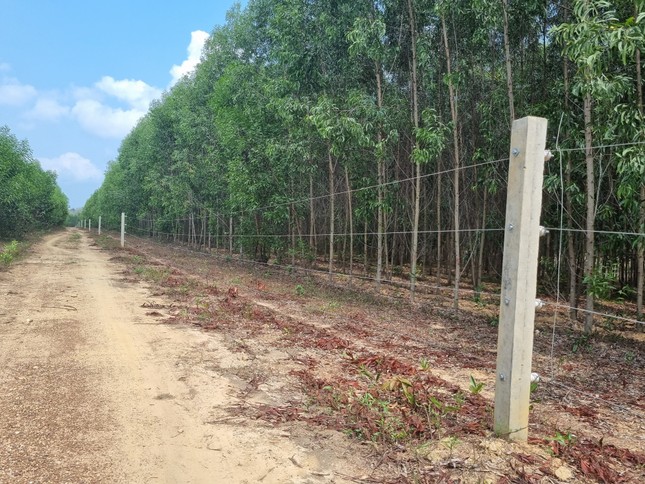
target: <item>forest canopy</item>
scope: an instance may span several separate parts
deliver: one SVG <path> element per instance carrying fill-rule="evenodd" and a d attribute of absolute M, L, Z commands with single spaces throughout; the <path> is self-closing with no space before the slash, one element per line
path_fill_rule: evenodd
<path fill-rule="evenodd" d="M 463 0 L 249 0 L 247 8 L 230 10 L 226 24 L 213 29 L 197 70 L 167 91 L 123 141 L 117 159 L 110 164 L 103 185 L 86 203 L 82 216 L 116 224 L 121 212 L 128 213 L 130 226 L 155 234 L 204 240 L 207 232 L 221 245 L 259 261 L 292 259 L 292 264 L 323 257 L 329 264 L 351 274 L 355 264 L 378 281 L 398 273 L 408 277 L 412 288 L 424 277 L 440 286 L 455 284 L 455 304 L 462 274 L 477 291 L 487 279 L 500 277 L 508 148 L 512 120 L 531 115 L 549 119 L 549 146 L 557 156 L 546 168 L 543 225 L 556 228 L 542 243 L 540 277 L 542 290 L 567 292 L 572 309 L 586 293 L 586 308 L 593 311 L 593 299 L 615 290 L 637 300 L 642 313 L 645 164 L 641 51 L 644 43 L 644 1 L 568 0 L 559 1 Z M 566 262 L 557 270 L 561 251 Z"/>
<path fill-rule="evenodd" d="M 6 126 L 0 126 L 0 239 L 20 237 L 33 230 L 63 225 L 68 214 L 68 200 L 56 183 L 56 173 L 42 169 L 38 161 L 34 159 L 27 141 L 19 141 Z"/>

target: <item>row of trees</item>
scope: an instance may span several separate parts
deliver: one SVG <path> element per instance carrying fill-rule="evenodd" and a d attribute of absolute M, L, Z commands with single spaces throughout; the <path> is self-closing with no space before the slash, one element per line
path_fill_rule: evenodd
<path fill-rule="evenodd" d="M 20 237 L 29 231 L 63 225 L 68 211 L 68 200 L 56 183 L 56 173 L 49 171 L 44 171 L 39 164 L 33 157 L 30 147 L 26 141 L 19 141 L 6 126 L 0 126 L 0 239 Z"/>
<path fill-rule="evenodd" d="M 560 245 L 566 248 L 567 265 L 562 277 L 574 309 L 583 291 L 587 294 L 586 308 L 593 311 L 593 298 L 613 285 L 638 298 L 641 312 L 643 287 L 643 237 L 597 233 L 601 231 L 644 233 L 644 183 L 645 165 L 640 51 L 643 47 L 643 1 L 597 0 L 471 0 L 250 0 L 245 10 L 231 9 L 226 24 L 213 30 L 196 72 L 178 83 L 155 104 L 122 143 L 118 158 L 109 166 L 103 186 L 88 200 L 82 216 L 116 221 L 121 210 L 144 221 L 146 229 L 204 241 L 206 232 L 235 249 L 264 262 L 271 256 L 309 259 L 325 257 L 330 273 L 340 265 L 351 275 L 358 265 L 379 282 L 397 272 L 409 275 L 413 295 L 421 279 L 440 286 L 453 285 L 455 306 L 462 277 L 467 274 L 476 291 L 487 278 L 497 278 L 500 267 L 505 194 L 506 159 L 511 121 L 528 114 L 550 118 L 550 148 L 561 148 L 559 159 L 547 167 L 544 224 L 559 228 L 563 206 L 563 231 L 553 231 L 544 243 L 541 267 L 545 289 L 556 289 L 556 262 Z"/>

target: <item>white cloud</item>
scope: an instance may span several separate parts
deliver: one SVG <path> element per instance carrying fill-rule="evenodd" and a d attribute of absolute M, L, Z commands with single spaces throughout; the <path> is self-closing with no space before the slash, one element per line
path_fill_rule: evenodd
<path fill-rule="evenodd" d="M 33 108 L 25 114 L 25 118 L 47 121 L 55 121 L 69 114 L 70 112 L 70 108 L 61 104 L 54 98 L 39 98 Z"/>
<path fill-rule="evenodd" d="M 206 32 L 199 30 L 191 32 L 191 41 L 187 49 L 188 57 L 179 65 L 173 65 L 170 71 L 172 78 L 171 85 L 173 85 L 184 76 L 193 72 L 197 65 L 200 61 L 203 48 L 209 36 Z"/>
<path fill-rule="evenodd" d="M 25 105 L 37 96 L 37 91 L 33 86 L 26 84 L 21 84 L 18 80 L 11 78 L 4 78 L 0 80 L 0 105 L 19 106 Z"/>
<path fill-rule="evenodd" d="M 103 178 L 103 173 L 89 160 L 74 152 L 67 152 L 55 158 L 39 158 L 41 165 L 45 170 L 52 170 L 61 176 L 68 176 L 72 178 L 76 181 L 99 180 Z"/>
<path fill-rule="evenodd" d="M 73 94 L 77 100 L 70 112 L 86 131 L 104 138 L 124 138 L 136 124 L 140 118 L 145 115 L 151 102 L 162 95 L 161 90 L 142 81 L 129 79 L 117 80 L 110 76 L 104 76 L 100 81 L 96 82 L 92 88 L 76 88 Z M 123 106 L 114 106 L 115 101 L 120 102 Z"/>
<path fill-rule="evenodd" d="M 72 109 L 72 113 L 84 129 L 103 138 L 124 138 L 136 124 L 139 119 L 145 115 L 147 109 L 125 109 L 112 107 L 93 99 L 85 99 L 77 102 Z"/>
<path fill-rule="evenodd" d="M 149 85 L 143 81 L 126 79 L 122 80 L 116 80 L 110 76 L 105 76 L 99 81 L 95 85 L 98 89 L 107 94 L 127 103 L 135 109 L 147 110 L 151 102 L 161 96 L 162 92 L 161 90 Z"/>

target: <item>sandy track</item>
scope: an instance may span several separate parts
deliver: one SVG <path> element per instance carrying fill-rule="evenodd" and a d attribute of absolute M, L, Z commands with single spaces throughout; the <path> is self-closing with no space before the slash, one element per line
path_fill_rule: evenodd
<path fill-rule="evenodd" d="M 269 428 L 264 424 L 230 420 L 226 409 L 239 403 L 240 383 L 221 368 L 250 367 L 255 363 L 227 350 L 217 335 L 203 333 L 191 328 L 163 325 L 144 304 L 169 304 L 159 297 L 151 297 L 149 289 L 123 280 L 116 265 L 108 264 L 108 255 L 92 246 L 87 238 L 69 231 L 47 236 L 28 257 L 0 276 L 0 482 L 70 482 L 253 483 L 257 482 L 302 483 L 344 482 L 337 472 L 352 473 L 338 435 Z M 280 355 L 271 355 L 279 363 Z"/>

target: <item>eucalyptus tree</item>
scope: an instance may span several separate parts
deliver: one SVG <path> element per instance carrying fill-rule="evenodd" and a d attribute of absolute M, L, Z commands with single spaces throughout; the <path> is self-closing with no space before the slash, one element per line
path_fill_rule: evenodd
<path fill-rule="evenodd" d="M 68 201 L 56 182 L 56 173 L 43 170 L 38 162 L 33 157 L 31 150 L 27 141 L 19 141 L 11 132 L 7 126 L 0 126 L 0 238 L 23 236 L 30 231 L 64 224 L 68 209 Z"/>
<path fill-rule="evenodd" d="M 607 115 L 611 118 L 612 108 L 630 86 L 629 78 L 623 73 L 613 69 L 619 59 L 625 59 L 630 50 L 634 52 L 634 48 L 628 43 L 623 43 L 624 26 L 619 23 L 612 3 L 606 0 L 576 0 L 573 5 L 573 17 L 571 22 L 561 24 L 552 30 L 562 45 L 564 54 L 572 61 L 577 68 L 572 87 L 573 94 L 583 98 L 585 163 L 586 169 L 586 203 L 584 281 L 586 285 L 586 299 L 585 332 L 589 333 L 593 330 L 594 297 L 599 295 L 598 282 L 599 272 L 594 271 L 595 261 L 595 225 L 599 207 L 597 198 L 600 193 L 597 185 L 603 181 L 597 177 L 594 149 L 594 134 L 601 139 L 605 139 L 613 126 L 604 124 L 597 119 Z M 604 121 L 612 121 L 606 117 Z"/>
<path fill-rule="evenodd" d="M 376 121 L 376 137 L 374 146 L 377 163 L 377 255 L 376 282 L 380 285 L 382 279 L 385 218 L 384 203 L 384 184 L 386 180 L 385 165 L 385 153 L 386 141 L 384 121 L 384 95 L 383 64 L 387 57 L 386 28 L 383 16 L 384 5 L 380 2 L 372 2 L 371 8 L 365 17 L 357 17 L 354 22 L 353 29 L 346 35 L 351 43 L 349 51 L 352 56 L 359 58 L 364 55 L 374 65 L 374 72 L 376 103 L 376 110 L 373 117 Z M 392 130 L 387 138 L 394 138 L 397 133 Z M 365 249 L 365 260 L 367 260 L 367 250 Z M 367 271 L 367 262 L 364 263 Z"/>

